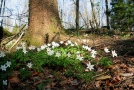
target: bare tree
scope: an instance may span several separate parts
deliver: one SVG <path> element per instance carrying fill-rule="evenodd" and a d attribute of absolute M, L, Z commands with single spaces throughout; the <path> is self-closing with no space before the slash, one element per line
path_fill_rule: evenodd
<path fill-rule="evenodd" d="M 94 4 L 92 0 L 90 0 L 91 4 L 92 12 L 93 17 L 92 21 L 94 25 L 95 24 L 94 28 L 95 27 L 98 28 L 98 24 L 95 12 L 94 8 Z"/>
<path fill-rule="evenodd" d="M 76 27 L 77 37 L 79 34 L 79 0 L 76 0 Z"/>
<path fill-rule="evenodd" d="M 105 0 L 106 8 L 106 19 L 107 25 L 107 29 L 109 29 L 109 17 L 108 4 L 108 0 Z"/>

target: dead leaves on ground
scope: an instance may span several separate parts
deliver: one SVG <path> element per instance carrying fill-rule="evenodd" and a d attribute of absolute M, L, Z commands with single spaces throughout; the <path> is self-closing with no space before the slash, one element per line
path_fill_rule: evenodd
<path fill-rule="evenodd" d="M 93 77 L 94 79 L 93 81 L 86 83 L 83 80 L 72 77 L 68 77 L 63 74 L 64 70 L 60 71 L 55 71 L 51 69 L 47 68 L 49 67 L 44 67 L 44 71 L 43 72 L 33 71 L 31 69 L 31 77 L 27 78 L 27 79 L 22 81 L 20 77 L 20 73 L 17 71 L 13 71 L 12 75 L 13 76 L 9 78 L 10 88 L 15 87 L 22 87 L 26 89 L 31 89 L 31 90 L 36 88 L 37 90 L 38 85 L 43 85 L 42 88 L 46 90 L 46 89 L 55 90 L 61 89 L 64 90 L 92 90 L 90 89 L 99 90 L 99 89 L 110 90 L 112 87 L 112 90 L 123 90 L 128 89 L 126 90 L 134 89 L 134 68 L 133 61 L 134 63 L 134 58 L 118 57 L 113 60 L 114 64 L 114 65 L 105 68 L 103 67 L 97 66 L 98 69 L 94 72 L 98 73 L 97 75 Z M 86 73 L 90 72 L 85 70 Z M 13 86 L 16 85 L 18 86 Z M 124 61 L 125 60 L 127 61 Z"/>
<path fill-rule="evenodd" d="M 109 90 L 110 87 L 113 87 L 114 90 L 123 90 L 128 89 L 126 90 L 134 89 L 134 66 L 132 62 L 132 61 L 134 58 L 128 58 L 121 57 L 117 58 L 113 60 L 114 64 L 111 68 L 107 68 L 106 72 L 107 70 L 107 72 L 103 74 L 103 72 L 101 75 L 101 72 L 99 76 L 99 73 L 95 79 L 96 80 L 95 83 L 95 87 L 98 88 L 102 88 L 102 86 L 106 88 L 107 86 L 107 90 Z M 126 60 L 126 61 L 122 61 L 122 60 Z M 127 61 L 127 63 L 125 62 Z M 104 69 L 103 70 L 104 72 Z"/>

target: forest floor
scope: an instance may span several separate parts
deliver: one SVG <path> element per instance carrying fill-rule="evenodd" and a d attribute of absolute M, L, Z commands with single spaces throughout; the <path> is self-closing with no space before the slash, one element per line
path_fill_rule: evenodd
<path fill-rule="evenodd" d="M 7 87 L 11 89 L 11 90 L 15 90 L 13 89 L 16 88 L 20 87 L 22 89 L 16 89 L 19 90 L 134 90 L 134 36 L 130 37 L 124 37 L 116 35 L 114 36 L 106 36 L 90 35 L 86 36 L 86 35 L 81 38 L 85 38 L 87 39 L 86 43 L 96 49 L 102 49 L 105 47 L 107 47 L 112 48 L 112 49 L 117 51 L 118 55 L 118 57 L 112 58 L 113 63 L 115 63 L 112 66 L 105 68 L 97 66 L 96 65 L 97 69 L 95 70 L 97 74 L 97 75 L 93 77 L 93 80 L 85 82 L 84 80 L 69 76 L 69 77 L 64 75 L 64 69 L 55 69 L 48 67 L 44 67 L 44 72 L 38 73 L 40 72 L 34 71 L 32 71 L 32 76 L 28 78 L 25 80 L 26 81 L 20 82 L 18 78 L 12 78 L 12 83 Z M 77 41 L 79 39 L 76 37 L 71 37 L 72 42 L 73 41 Z M 13 73 L 14 75 L 19 73 L 18 71 L 14 71 Z M 62 38 L 65 39 L 66 37 Z M 80 40 L 81 41 L 83 39 L 80 39 Z"/>

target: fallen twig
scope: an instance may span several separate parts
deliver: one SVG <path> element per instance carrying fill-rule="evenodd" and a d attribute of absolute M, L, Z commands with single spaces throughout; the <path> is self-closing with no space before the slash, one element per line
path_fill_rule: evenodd
<path fill-rule="evenodd" d="M 10 50 L 14 47 L 24 34 L 26 32 L 23 31 L 20 36 L 17 40 L 11 47 L 9 50 Z"/>

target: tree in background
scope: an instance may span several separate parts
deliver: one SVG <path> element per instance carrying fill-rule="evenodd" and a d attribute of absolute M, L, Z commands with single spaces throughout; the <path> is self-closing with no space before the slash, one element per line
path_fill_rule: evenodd
<path fill-rule="evenodd" d="M 116 0 L 116 2 L 113 0 L 112 4 L 113 6 L 111 13 L 111 27 L 115 29 L 118 29 L 122 31 L 131 31 L 134 23 L 134 1 L 132 0 L 124 0 L 126 1 L 122 0 Z"/>
<path fill-rule="evenodd" d="M 91 23 L 92 22 L 93 23 L 92 27 L 93 25 L 93 28 L 98 28 L 99 25 L 98 24 L 96 15 L 94 7 L 94 1 L 92 0 L 90 0 L 92 12 L 92 17 L 93 15 Z"/>
<path fill-rule="evenodd" d="M 57 0 L 29 0 L 29 26 L 28 31 L 26 37 L 26 38 L 30 44 L 34 45 L 39 46 L 43 44 L 44 44 L 45 40 L 52 41 L 50 40 L 55 39 L 55 36 L 57 32 L 58 34 L 60 27 L 61 29 L 61 25 L 59 21 L 60 19 L 58 13 L 58 5 Z"/>
<path fill-rule="evenodd" d="M 107 25 L 107 29 L 109 29 L 109 16 L 110 12 L 109 14 L 108 4 L 108 0 L 105 0 L 106 8 L 106 19 Z"/>
<path fill-rule="evenodd" d="M 79 0 L 76 0 L 76 27 L 77 37 L 79 33 Z"/>

